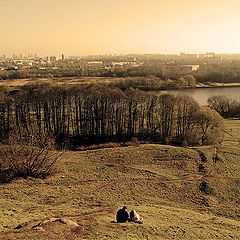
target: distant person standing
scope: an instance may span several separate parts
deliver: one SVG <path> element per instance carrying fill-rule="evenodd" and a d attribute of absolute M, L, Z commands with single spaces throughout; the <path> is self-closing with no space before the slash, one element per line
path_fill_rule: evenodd
<path fill-rule="evenodd" d="M 116 217 L 118 223 L 123 223 L 128 221 L 129 217 L 129 215 L 127 211 L 126 212 L 127 207 L 125 205 L 123 208 L 118 210 Z"/>

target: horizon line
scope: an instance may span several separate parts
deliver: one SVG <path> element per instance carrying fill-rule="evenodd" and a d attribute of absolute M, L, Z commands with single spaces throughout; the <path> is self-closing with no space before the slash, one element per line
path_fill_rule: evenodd
<path fill-rule="evenodd" d="M 45 56 L 43 57 L 52 56 L 60 56 L 65 55 L 65 57 L 79 57 L 98 56 L 117 56 L 136 55 L 182 55 L 203 55 L 208 53 L 212 53 L 216 55 L 235 55 L 240 54 L 240 52 L 217 52 L 211 51 L 201 52 L 195 53 L 197 52 L 189 52 L 179 51 L 181 52 L 168 53 L 144 52 L 122 53 L 104 53 L 86 54 L 67 54 L 63 52 L 55 54 L 39 54 L 35 52 L 36 53 L 24 53 L 18 52 L 20 53 L 15 53 L 11 54 L 3 53 L 0 56 L 7 56 L 11 57 L 15 56 L 17 57 L 21 55 L 22 55 L 22 57 L 36 57 Z"/>

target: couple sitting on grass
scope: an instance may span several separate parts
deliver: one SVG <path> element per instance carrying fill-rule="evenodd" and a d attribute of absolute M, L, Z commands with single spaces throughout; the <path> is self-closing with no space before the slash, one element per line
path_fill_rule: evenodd
<path fill-rule="evenodd" d="M 125 205 L 122 209 L 118 210 L 116 217 L 118 223 L 121 223 L 129 221 L 133 221 L 133 222 L 142 224 L 143 222 L 143 220 L 135 210 L 132 210 L 130 213 L 130 217 L 129 215 L 127 211 L 126 212 L 127 207 Z"/>

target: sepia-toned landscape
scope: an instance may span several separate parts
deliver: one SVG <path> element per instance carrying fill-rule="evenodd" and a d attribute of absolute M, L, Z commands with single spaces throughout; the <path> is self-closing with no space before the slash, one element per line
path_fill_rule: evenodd
<path fill-rule="evenodd" d="M 240 99 L 239 2 L 234 0 L 225 1 L 155 0 L 102 0 L 76 1 L 50 0 L 34 1 L 0 0 L 0 27 L 1 31 L 0 48 L 0 240 L 53 240 L 57 239 L 78 240 L 86 239 L 95 240 L 111 239 L 116 240 L 215 239 L 240 239 Z"/>
<path fill-rule="evenodd" d="M 1 239 L 139 239 L 236 239 L 240 237 L 239 232 L 239 145 L 235 139 L 239 140 L 239 120 L 226 120 L 226 130 L 232 135 L 227 135 L 225 141 L 218 150 L 217 160 L 214 160 L 214 146 L 180 148 L 168 145 L 127 143 L 123 146 L 115 144 L 103 146 L 100 149 L 96 146 L 89 150 L 75 151 L 65 151 L 56 164 L 56 169 L 54 173 L 45 179 L 37 179 L 31 177 L 16 179 L 10 183 L 1 185 Z M 116 210 L 126 204 L 129 209 L 134 208 L 141 214 L 144 220 L 144 224 L 140 225 L 133 223 L 112 223 L 115 219 Z M 54 218 L 72 220 L 75 224 L 65 224 L 61 221 L 49 222 L 43 222 Z"/>

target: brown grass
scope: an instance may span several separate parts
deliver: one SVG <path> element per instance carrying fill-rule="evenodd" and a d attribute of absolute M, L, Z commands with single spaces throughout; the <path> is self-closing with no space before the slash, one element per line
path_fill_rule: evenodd
<path fill-rule="evenodd" d="M 207 161 L 203 163 L 196 149 L 146 144 L 137 146 L 107 148 L 73 152 L 67 151 L 57 164 L 62 170 L 44 180 L 31 178 L 15 180 L 11 183 L 1 185 L 0 193 L 1 197 L 0 210 L 1 218 L 0 233 L 0 239 L 111 239 L 240 239 L 239 207 L 240 185 L 240 167 L 239 162 L 240 156 L 238 147 L 221 146 L 221 160 L 216 164 L 212 161 L 213 151 L 213 146 L 198 148 L 206 157 Z M 127 205 L 129 211 L 134 208 L 144 220 L 144 224 L 125 223 L 121 224 L 113 223 L 117 210 L 124 205 Z M 42 221 L 54 217 L 72 220 L 79 224 L 79 227 L 71 228 L 61 223 L 57 222 L 43 226 L 39 229 L 31 228 Z M 208 195 L 200 190 L 200 185 L 204 179 L 213 190 L 213 194 Z M 204 164 L 208 174 L 199 172 L 199 164 Z M 20 229 L 15 229 L 18 225 Z"/>
<path fill-rule="evenodd" d="M 39 84 L 44 84 L 63 85 L 67 84 L 68 85 L 88 84 L 104 84 L 108 85 L 109 84 L 118 82 L 123 81 L 126 79 L 124 78 L 117 78 L 109 77 L 111 78 L 105 77 L 65 77 L 63 78 L 43 78 L 37 79 L 33 78 L 27 79 L 17 79 L 1 80 L 0 82 L 0 86 L 10 87 L 15 88 L 13 87 L 18 87 L 26 85 Z M 139 79 L 136 77 L 134 77 L 130 79 Z"/>

